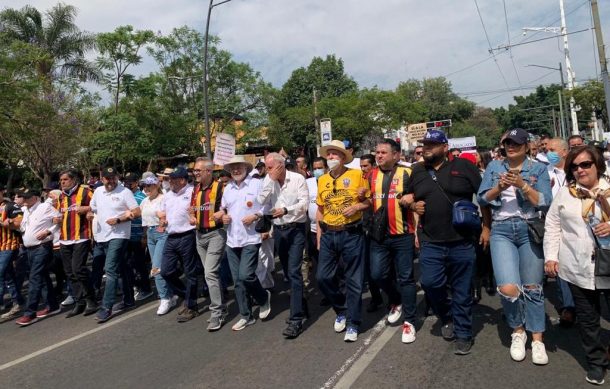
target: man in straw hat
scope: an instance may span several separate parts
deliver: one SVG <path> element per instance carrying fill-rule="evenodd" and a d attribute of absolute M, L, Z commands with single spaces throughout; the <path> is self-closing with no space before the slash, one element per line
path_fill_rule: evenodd
<path fill-rule="evenodd" d="M 232 327 L 233 331 L 238 331 L 257 322 L 252 313 L 250 296 L 260 306 L 259 317 L 262 321 L 269 316 L 271 309 L 270 303 L 271 293 L 263 288 L 255 273 L 258 262 L 258 253 L 261 243 L 261 235 L 255 229 L 255 225 L 269 206 L 264 207 L 257 201 L 257 197 L 261 191 L 263 182 L 248 175 L 253 169 L 252 164 L 246 161 L 243 156 L 238 156 L 232 158 L 223 168 L 231 174 L 232 180 L 227 184 L 221 200 L 222 218 L 223 223 L 228 226 L 227 231 L 227 246 L 226 250 L 235 285 L 235 293 L 241 317 Z"/>
<path fill-rule="evenodd" d="M 329 172 L 319 178 L 317 202 L 318 207 L 317 218 L 320 227 L 317 232 L 319 251 L 318 267 L 316 276 L 320 289 L 331 304 L 337 315 L 334 326 L 335 331 L 339 333 L 347 329 L 344 339 L 347 342 L 353 342 L 357 340 L 359 326 L 361 322 L 361 298 L 364 274 L 363 261 L 364 238 L 362 224 L 362 211 L 370 206 L 369 198 L 370 193 L 368 183 L 364 178 L 361 171 L 345 167 L 354 157 L 341 141 L 333 140 L 330 144 L 320 148 L 320 155 L 327 159 Z M 344 272 L 346 279 L 346 294 L 342 293 L 337 282 L 336 276 L 339 260 L 339 252 L 345 268 Z"/>

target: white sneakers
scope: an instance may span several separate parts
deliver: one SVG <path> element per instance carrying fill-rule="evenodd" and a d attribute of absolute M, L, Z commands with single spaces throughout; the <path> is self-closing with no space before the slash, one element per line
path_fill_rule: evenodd
<path fill-rule="evenodd" d="M 525 332 L 515 332 L 511 334 L 512 341 L 511 342 L 510 352 L 511 358 L 515 361 L 521 361 L 525 359 L 526 355 L 525 345 L 527 340 L 527 336 Z"/>
<path fill-rule="evenodd" d="M 402 306 L 400 305 L 392 305 L 387 319 L 388 323 L 393 324 L 395 324 L 400 319 L 402 312 L 401 310 Z"/>
<path fill-rule="evenodd" d="M 176 306 L 178 300 L 178 296 L 175 295 L 171 297 L 173 298 L 167 299 L 162 299 L 160 300 L 160 304 L 157 311 L 157 315 L 161 316 L 167 314 L 171 309 L 172 308 Z"/>
<path fill-rule="evenodd" d="M 526 356 L 526 352 L 525 345 L 527 340 L 527 336 L 525 332 L 514 332 L 511 336 L 512 340 L 510 350 L 511 358 L 516 361 L 523 361 Z M 540 341 L 533 340 L 531 344 L 532 348 L 532 362 L 537 365 L 544 365 L 548 364 L 548 355 L 547 355 L 544 343 Z"/>
<path fill-rule="evenodd" d="M 403 324 L 402 331 L 402 343 L 413 343 L 416 339 L 416 331 L 414 326 L 410 323 L 405 321 Z"/>
<path fill-rule="evenodd" d="M 532 362 L 537 365 L 544 365 L 548 364 L 548 355 L 547 355 L 544 343 L 540 341 L 532 341 Z"/>
<path fill-rule="evenodd" d="M 271 304 L 270 306 L 271 300 L 271 292 L 267 290 L 266 292 L 268 297 L 266 303 L 260 306 L 259 314 L 259 318 L 262 320 L 266 319 L 269 315 L 271 311 Z"/>
<path fill-rule="evenodd" d="M 346 327 L 346 316 L 344 315 L 337 315 L 334 324 L 334 328 L 335 332 L 339 333 L 344 331 Z"/>
<path fill-rule="evenodd" d="M 242 330 L 248 326 L 252 325 L 256 323 L 256 319 L 252 318 L 248 319 L 240 318 L 232 327 L 233 332 L 234 331 L 238 331 Z"/>

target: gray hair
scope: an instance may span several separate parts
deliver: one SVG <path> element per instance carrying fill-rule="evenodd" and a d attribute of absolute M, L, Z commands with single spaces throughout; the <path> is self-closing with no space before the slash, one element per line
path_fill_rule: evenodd
<path fill-rule="evenodd" d="M 270 153 L 265 157 L 265 160 L 269 159 L 274 160 L 283 164 L 285 163 L 285 159 L 281 154 L 274 152 Z"/>
<path fill-rule="evenodd" d="M 214 165 L 213 161 L 209 158 L 205 157 L 198 157 L 197 159 L 196 157 L 195 163 L 202 162 L 204 163 L 204 166 L 211 167 L 215 166 Z"/>
<path fill-rule="evenodd" d="M 559 144 L 560 148 L 566 151 L 570 150 L 569 149 L 569 145 L 568 143 L 565 139 L 558 137 L 554 137 L 556 138 L 552 138 L 550 141 L 556 142 Z"/>

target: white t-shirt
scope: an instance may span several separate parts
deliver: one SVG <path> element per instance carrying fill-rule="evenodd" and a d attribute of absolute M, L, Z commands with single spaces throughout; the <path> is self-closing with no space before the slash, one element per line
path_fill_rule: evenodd
<path fill-rule="evenodd" d="M 514 186 L 510 186 L 505 190 L 501 192 L 501 209 L 493 211 L 493 220 L 502 220 L 507 219 L 511 217 L 519 217 L 527 219 L 531 218 L 535 216 L 535 212 L 526 213 L 522 212 L 522 211 L 518 204 L 516 193 L 516 189 Z"/>
<path fill-rule="evenodd" d="M 159 218 L 156 212 L 160 211 L 161 203 L 163 199 L 163 194 L 159 194 L 153 201 L 148 197 L 145 198 L 140 205 L 142 216 L 142 227 L 153 227 L 159 225 Z"/>
<path fill-rule="evenodd" d="M 90 205 L 93 212 L 97 214 L 96 223 L 93 227 L 97 242 L 107 242 L 113 239 L 130 239 L 131 233 L 131 221 L 126 221 L 111 226 L 106 221 L 113 218 L 122 217 L 126 211 L 138 208 L 137 202 L 131 190 L 130 190 L 119 184 L 113 191 L 108 192 L 104 186 L 98 187 L 94 193 Z"/>
<path fill-rule="evenodd" d="M 314 177 L 306 179 L 309 194 L 308 215 L 310 222 L 310 231 L 317 232 L 317 226 L 316 217 L 318 206 L 316 202 L 317 194 L 317 179 Z"/>
<path fill-rule="evenodd" d="M 353 158 L 353 159 L 350 163 L 345 165 L 345 167 L 358 170 L 361 170 L 360 163 L 360 158 Z"/>

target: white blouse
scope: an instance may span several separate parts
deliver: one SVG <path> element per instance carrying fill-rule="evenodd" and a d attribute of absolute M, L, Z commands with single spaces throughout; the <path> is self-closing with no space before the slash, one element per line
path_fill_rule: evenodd
<path fill-rule="evenodd" d="M 160 211 L 160 206 L 163 198 L 163 194 L 159 194 L 154 200 L 150 200 L 147 196 L 142 202 L 140 206 L 142 215 L 142 223 L 143 227 L 159 226 L 159 218 L 156 212 Z"/>
<path fill-rule="evenodd" d="M 595 243 L 592 231 L 582 216 L 582 207 L 581 200 L 572 196 L 569 192 L 569 186 L 564 186 L 559 191 L 557 195 L 553 200 L 546 216 L 544 243 L 545 262 L 554 261 L 559 261 L 559 277 L 582 288 L 592 290 L 596 289 L 596 280 L 594 276 L 594 263 L 592 257 L 595 247 Z M 602 178 L 599 183 L 599 188 L 604 190 L 609 188 L 610 184 Z"/>

